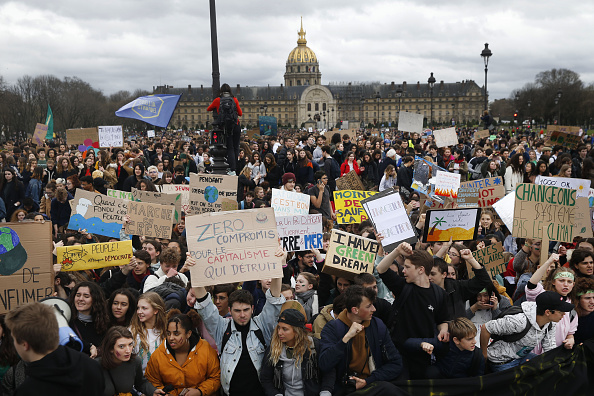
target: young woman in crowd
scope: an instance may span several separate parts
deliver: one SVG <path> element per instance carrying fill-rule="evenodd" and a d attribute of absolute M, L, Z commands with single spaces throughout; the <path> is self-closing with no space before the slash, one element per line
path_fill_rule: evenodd
<path fill-rule="evenodd" d="M 521 153 L 517 153 L 509 160 L 506 169 L 504 178 L 505 184 L 505 191 L 507 195 L 510 192 L 515 190 L 516 186 L 524 182 L 524 158 Z"/>
<path fill-rule="evenodd" d="M 100 286 L 96 282 L 84 281 L 72 288 L 69 299 L 72 315 L 70 322 L 70 326 L 77 334 L 83 342 L 83 352 L 94 358 L 101 355 L 100 345 L 107 330 L 110 325 L 110 320 L 106 301 Z"/>
<path fill-rule="evenodd" d="M 308 157 L 307 152 L 300 148 L 297 152 L 298 157 L 297 161 L 296 172 L 291 172 L 295 174 L 296 180 L 297 183 L 303 186 L 309 185 L 313 183 L 313 176 L 314 172 L 313 168 L 313 164 Z"/>
<path fill-rule="evenodd" d="M 164 171 L 158 185 L 168 185 L 173 184 L 173 180 L 174 180 L 173 174 L 169 171 Z"/>
<path fill-rule="evenodd" d="M 548 165 L 545 161 L 540 160 L 539 162 L 538 160 L 536 167 L 537 175 L 550 177 L 551 176 Z"/>
<path fill-rule="evenodd" d="M 361 175 L 361 172 L 358 165 L 355 154 L 354 152 L 350 152 L 346 154 L 346 157 L 344 161 L 341 166 L 341 176 L 343 176 L 353 170 L 355 171 L 357 175 Z"/>
<path fill-rule="evenodd" d="M 249 162 L 248 166 L 251 170 L 251 179 L 255 181 L 256 177 L 260 176 L 258 184 L 262 183 L 266 174 L 266 169 L 264 163 L 260 161 L 260 154 L 255 151 L 252 154 L 250 164 Z"/>
<path fill-rule="evenodd" d="M 282 171 L 277 164 L 273 154 L 268 152 L 264 158 L 264 163 L 266 170 L 266 174 L 264 180 L 268 182 L 271 187 L 276 187 L 280 185 L 280 180 L 282 176 Z"/>
<path fill-rule="evenodd" d="M 132 318 L 130 325 L 131 332 L 135 341 L 134 352 L 141 358 L 143 371 L 146 369 L 148 362 L 152 355 L 165 338 L 166 325 L 166 313 L 165 304 L 162 298 L 156 292 L 148 292 L 141 295 L 138 300 L 136 313 Z"/>
<path fill-rule="evenodd" d="M 59 158 L 57 162 L 57 172 L 56 177 L 67 179 L 67 177 L 74 174 L 78 174 L 78 169 L 75 171 L 72 166 L 69 160 L 66 156 L 64 156 Z"/>
<path fill-rule="evenodd" d="M 370 153 L 367 150 L 363 155 L 361 159 L 359 164 L 359 168 L 361 172 L 361 178 L 367 190 L 374 190 L 375 186 L 379 185 L 380 180 L 378 172 L 377 164 L 373 161 Z"/>
<path fill-rule="evenodd" d="M 312 319 L 313 315 L 318 314 L 318 304 L 316 291 L 318 287 L 318 279 L 314 274 L 307 272 L 301 272 L 296 279 L 295 286 L 295 296 L 298 302 L 302 304 L 306 313 L 308 321 Z"/>
<path fill-rule="evenodd" d="M 571 258 L 568 265 L 575 273 L 577 278 L 585 278 L 594 279 L 594 254 L 592 251 L 582 248 L 578 248 L 573 251 Z"/>
<path fill-rule="evenodd" d="M 135 163 L 133 170 L 133 174 L 128 177 L 124 182 L 123 187 L 123 191 L 131 192 L 132 187 L 135 187 L 140 180 L 145 180 L 145 174 L 144 176 L 145 170 L 144 166 L 140 163 Z"/>
<path fill-rule="evenodd" d="M 103 371 L 103 375 L 105 383 L 104 395 L 107 396 L 128 394 L 131 395 L 138 391 L 145 395 L 163 395 L 167 394 L 163 390 L 155 388 L 144 376 L 142 371 L 141 360 L 133 353 L 134 343 L 133 337 L 129 330 L 121 326 L 114 326 L 108 330 L 102 344 L 103 356 L 98 359 Z"/>
<path fill-rule="evenodd" d="M 483 177 L 484 178 L 498 177 L 502 177 L 503 175 L 503 171 L 500 166 L 499 162 L 497 160 L 491 159 L 493 160 L 489 160 L 485 161 L 487 165 L 483 165 L 481 169 Z"/>
<path fill-rule="evenodd" d="M 77 175 L 70 175 L 66 180 L 66 188 L 69 193 L 74 197 L 77 189 L 81 188 L 81 183 Z"/>
<path fill-rule="evenodd" d="M 25 192 L 24 187 L 21 181 L 17 179 L 14 169 L 7 167 L 4 170 L 4 179 L 2 185 L 2 197 L 6 210 L 6 218 L 10 219 L 15 210 L 21 205 L 25 197 Z"/>
<path fill-rule="evenodd" d="M 503 311 L 511 306 L 510 300 L 500 295 L 498 289 L 493 283 L 490 283 L 475 296 L 466 302 L 466 317 L 474 323 L 477 329 L 477 337 L 476 335 L 477 346 L 480 347 L 480 328 L 487 322 L 496 318 Z"/>
<path fill-rule="evenodd" d="M 202 336 L 197 329 L 201 327 L 201 319 L 196 311 L 191 310 L 186 314 L 182 314 L 178 309 L 173 309 L 169 312 L 166 322 L 166 339 L 152 355 L 145 372 L 146 378 L 156 387 L 161 389 L 166 385 L 172 385 L 174 389 L 168 392 L 169 395 L 201 396 L 216 395 L 220 387 L 220 363 L 216 352 Z"/>
<path fill-rule="evenodd" d="M 468 164 L 465 158 L 464 154 L 462 150 L 457 149 L 454 153 L 454 157 L 452 161 L 447 165 L 447 169 L 451 172 L 458 173 L 461 175 L 461 180 L 466 182 L 468 171 Z"/>
<path fill-rule="evenodd" d="M 79 180 L 82 177 L 87 176 L 91 176 L 92 178 L 92 175 L 95 170 L 95 165 L 94 158 L 91 156 L 87 156 L 84 161 L 84 166 L 78 173 Z"/>
<path fill-rule="evenodd" d="M 115 171 L 116 176 L 117 180 L 116 184 L 114 188 L 119 190 L 123 190 L 124 183 L 129 176 L 133 173 L 133 169 L 131 168 L 132 158 L 126 158 L 126 155 L 122 149 L 116 153 L 116 159 L 115 163 L 110 164 L 109 167 L 112 167 Z"/>
<path fill-rule="evenodd" d="M 345 157 L 344 146 L 342 142 L 338 142 L 332 155 L 332 156 L 337 162 L 339 164 L 343 164 Z"/>
<path fill-rule="evenodd" d="M 23 209 L 17 209 L 12 215 L 9 221 L 12 222 L 23 222 L 25 219 L 28 213 Z"/>
<path fill-rule="evenodd" d="M 136 311 L 137 299 L 136 297 L 129 288 L 122 288 L 113 292 L 108 300 L 107 307 L 108 305 L 108 314 L 111 326 L 121 326 L 128 327 L 134 314 Z"/>
<path fill-rule="evenodd" d="M 459 243 L 452 243 L 447 252 L 450 259 L 450 264 L 454 266 L 456 270 L 458 277 L 457 279 L 464 280 L 468 279 L 468 272 L 465 260 L 461 256 L 460 252 L 468 247 L 464 245 Z"/>
<path fill-rule="evenodd" d="M 527 162 L 525 166 L 524 178 L 523 182 L 526 183 L 534 183 L 536 176 L 538 175 L 536 165 L 532 162 Z"/>
<path fill-rule="evenodd" d="M 450 164 L 454 159 L 454 158 L 451 153 L 452 153 L 451 149 L 449 147 L 445 147 L 443 150 L 443 159 L 445 168 L 448 169 Z"/>
<path fill-rule="evenodd" d="M 137 189 L 143 191 L 147 191 L 156 192 L 158 191 L 155 185 L 152 181 L 147 179 L 139 180 L 135 187 Z"/>
<path fill-rule="evenodd" d="M 38 206 L 40 203 L 41 197 L 43 194 L 43 181 L 42 183 L 44 169 L 40 166 L 36 166 L 33 170 L 32 175 L 26 190 L 25 195 L 26 198 L 31 198 Z"/>
<path fill-rule="evenodd" d="M 379 186 L 379 190 L 380 192 L 390 188 L 392 188 L 397 185 L 397 175 L 396 170 L 394 166 L 390 164 L 386 168 L 380 182 Z"/>
<path fill-rule="evenodd" d="M 478 235 L 479 239 L 481 239 L 488 235 L 492 234 L 496 236 L 502 242 L 505 238 L 503 234 L 498 226 L 498 224 L 495 220 L 495 214 L 491 210 L 483 209 L 481 215 Z"/>
<path fill-rule="evenodd" d="M 160 180 L 159 176 L 159 172 L 157 166 L 152 165 L 147 168 L 147 174 L 150 180 L 153 184 L 158 184 L 158 183 Z"/>
<path fill-rule="evenodd" d="M 578 327 L 574 335 L 575 343 L 579 345 L 586 340 L 594 338 L 594 279 L 586 278 L 578 278 L 575 287 L 578 300 L 575 309 L 578 315 Z"/>
<path fill-rule="evenodd" d="M 572 177 L 572 165 L 570 164 L 563 164 L 560 169 L 558 174 L 557 177 L 570 178 Z"/>

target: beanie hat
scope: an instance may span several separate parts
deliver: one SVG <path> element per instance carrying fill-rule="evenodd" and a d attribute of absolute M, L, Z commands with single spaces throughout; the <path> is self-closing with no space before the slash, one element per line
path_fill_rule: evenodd
<path fill-rule="evenodd" d="M 394 159 L 394 158 L 396 155 L 396 151 L 393 149 L 389 149 L 386 155 L 386 156 L 390 158 Z"/>
<path fill-rule="evenodd" d="M 290 181 L 291 180 L 295 182 L 296 180 L 294 173 L 288 172 L 289 173 L 285 173 L 282 177 L 282 184 L 284 185 Z"/>

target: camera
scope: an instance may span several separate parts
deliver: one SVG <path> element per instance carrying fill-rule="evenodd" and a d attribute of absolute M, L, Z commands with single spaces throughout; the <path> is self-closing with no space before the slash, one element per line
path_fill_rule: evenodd
<path fill-rule="evenodd" d="M 354 372 L 353 373 L 349 373 L 345 374 L 343 381 L 343 384 L 345 388 L 345 393 L 347 394 L 356 391 L 356 380 L 351 378 L 352 377 L 357 377 L 358 373 Z"/>

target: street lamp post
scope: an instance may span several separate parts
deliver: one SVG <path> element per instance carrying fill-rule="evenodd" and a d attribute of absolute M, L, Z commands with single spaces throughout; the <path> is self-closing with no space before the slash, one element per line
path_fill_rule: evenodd
<path fill-rule="evenodd" d="M 260 110 L 262 113 L 263 111 L 266 117 L 267 114 L 267 109 L 268 107 L 266 103 L 265 104 L 260 106 Z"/>
<path fill-rule="evenodd" d="M 364 108 L 365 98 L 363 97 L 362 96 L 360 100 L 361 106 L 361 111 L 360 113 L 361 123 L 364 128 L 365 125 L 364 112 Z"/>
<path fill-rule="evenodd" d="M 377 120 L 376 127 L 379 127 L 380 120 L 379 113 L 379 105 L 381 97 L 379 91 L 376 94 L 377 106 L 377 110 L 376 112 L 377 116 Z"/>
<path fill-rule="evenodd" d="M 433 124 L 433 91 L 434 85 L 436 81 L 435 77 L 433 76 L 433 72 L 431 72 L 428 82 L 430 89 L 430 95 L 431 99 L 430 108 L 430 115 L 431 127 Z"/>
<path fill-rule="evenodd" d="M 396 92 L 398 99 L 398 120 L 399 118 L 399 114 L 401 110 L 401 99 L 403 91 L 402 88 L 399 87 L 396 91 Z"/>
<path fill-rule="evenodd" d="M 487 79 L 488 65 L 489 59 L 492 55 L 491 51 L 488 47 L 488 43 L 485 43 L 485 47 L 481 53 L 481 57 L 483 57 L 485 68 L 485 73 L 484 94 L 484 104 L 485 110 L 488 110 L 488 98 L 487 83 Z"/>
<path fill-rule="evenodd" d="M 527 102 L 528 112 L 528 114 L 529 124 L 528 124 L 531 129 L 532 127 L 532 119 L 530 109 L 531 105 L 531 101 L 529 99 Z"/>
<path fill-rule="evenodd" d="M 332 107 L 331 112 L 332 116 L 330 118 L 330 122 L 332 126 L 332 130 L 334 128 L 336 124 L 334 116 L 334 107 Z M 333 122 L 334 119 L 334 124 Z"/>

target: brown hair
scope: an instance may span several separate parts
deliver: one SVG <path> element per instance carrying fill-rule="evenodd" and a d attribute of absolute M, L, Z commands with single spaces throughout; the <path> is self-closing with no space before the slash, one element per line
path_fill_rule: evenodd
<path fill-rule="evenodd" d="M 126 328 L 122 326 L 114 326 L 109 329 L 104 338 L 101 345 L 101 349 L 103 353 L 101 357 L 101 365 L 105 370 L 109 370 L 117 367 L 120 363 L 116 358 L 112 352 L 118 339 L 123 338 L 131 339 L 134 343 L 134 339 L 131 332 Z M 135 355 L 132 355 L 130 359 L 133 360 Z"/>
<path fill-rule="evenodd" d="M 47 354 L 55 350 L 59 344 L 59 328 L 54 309 L 50 306 L 35 302 L 18 308 L 8 312 L 5 319 L 6 326 L 11 330 L 12 336 L 17 343 L 27 342 L 33 351 L 38 354 Z"/>
<path fill-rule="evenodd" d="M 160 258 L 160 262 L 169 264 L 174 263 L 177 265 L 179 265 L 181 259 L 181 255 L 180 254 L 176 249 L 172 248 L 164 248 L 159 257 Z"/>
<path fill-rule="evenodd" d="M 471 337 L 475 337 L 477 333 L 476 327 L 468 318 L 460 317 L 453 320 L 448 323 L 448 327 L 451 337 L 456 337 L 460 341 L 464 338 Z"/>
<path fill-rule="evenodd" d="M 410 256 L 406 257 L 411 263 L 415 268 L 423 267 L 426 275 L 429 276 L 430 272 L 434 265 L 433 255 L 424 250 L 414 250 Z"/>

